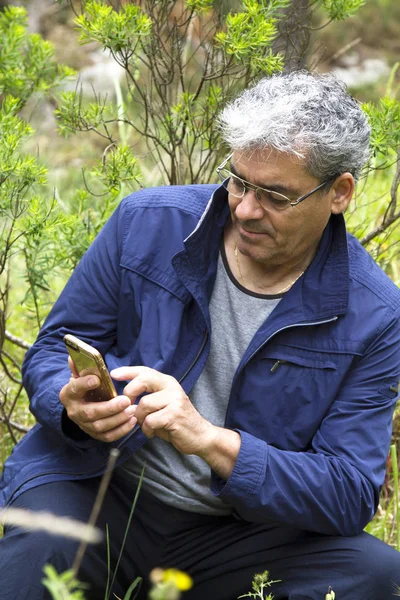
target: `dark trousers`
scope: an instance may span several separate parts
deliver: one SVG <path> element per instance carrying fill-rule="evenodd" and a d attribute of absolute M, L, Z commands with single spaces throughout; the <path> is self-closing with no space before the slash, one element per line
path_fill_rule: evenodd
<path fill-rule="evenodd" d="M 194 587 L 183 595 L 184 600 L 234 600 L 240 595 L 250 591 L 253 574 L 268 569 L 272 579 L 282 580 L 270 588 L 275 600 L 324 600 L 329 586 L 335 591 L 337 600 L 390 600 L 400 584 L 400 553 L 366 533 L 350 538 L 325 536 L 282 527 L 272 529 L 260 524 L 254 524 L 231 517 L 211 517 L 174 509 L 141 492 L 133 518 L 112 592 L 121 599 L 136 576 L 144 577 L 138 600 L 147 598 L 149 572 L 155 567 L 174 567 L 190 573 L 194 581 Z M 50 563 L 60 572 L 71 567 L 79 543 L 43 533 L 29 533 L 9 526 L 0 542 L 0 600 L 42 600 L 50 597 L 41 584 L 43 564 Z M 23 493 L 12 506 L 48 511 L 82 520 L 88 519 L 98 487 L 98 479 L 78 482 L 60 482 L 43 485 Z M 133 499 L 132 491 L 116 476 L 110 486 L 97 524 L 104 530 L 108 524 L 110 543 L 111 569 L 115 566 Z M 89 583 L 88 600 L 104 600 L 107 575 L 107 546 L 103 543 L 88 548 L 79 572 L 79 580 Z"/>

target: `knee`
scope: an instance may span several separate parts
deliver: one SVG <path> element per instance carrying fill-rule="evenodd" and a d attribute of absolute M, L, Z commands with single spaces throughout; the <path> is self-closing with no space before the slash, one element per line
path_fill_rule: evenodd
<path fill-rule="evenodd" d="M 44 566 L 51 563 L 59 573 L 70 568 L 76 551 L 76 546 L 63 538 L 48 535 L 36 532 L 24 532 L 14 527 L 6 531 L 4 536 L 0 541 L 0 566 L 1 598 L 16 600 L 18 599 L 41 600 L 49 597 L 42 583 L 44 576 Z"/>
<path fill-rule="evenodd" d="M 2 566 L 6 563 L 14 566 L 21 574 L 25 574 L 27 570 L 39 567 L 42 571 L 42 567 L 47 563 L 53 564 L 56 562 L 58 567 L 65 570 L 71 567 L 72 562 L 78 546 L 77 541 L 72 541 L 60 536 L 55 536 L 40 532 L 27 532 L 14 528 L 5 531 L 4 537 L 0 541 L 0 563 Z"/>
<path fill-rule="evenodd" d="M 367 586 L 370 591 L 375 590 L 374 594 L 371 598 L 381 599 L 385 600 L 394 596 L 395 592 L 400 592 L 400 552 L 379 540 L 370 536 L 365 538 L 365 542 L 358 566 L 359 571 L 367 581 Z"/>
<path fill-rule="evenodd" d="M 42 583 L 44 576 L 44 566 L 48 564 L 53 566 L 58 574 L 71 569 L 78 549 L 79 543 L 64 537 L 35 532 L 24 532 L 14 527 L 5 532 L 4 536 L 0 541 L 0 583 L 9 590 L 9 596 L 5 595 L 0 597 L 13 599 L 20 598 L 21 586 L 27 584 L 32 589 L 44 590 Z M 91 598 L 103 598 L 107 577 L 107 561 L 103 544 L 99 546 L 88 546 L 80 565 L 79 579 L 85 582 L 91 582 L 92 592 Z M 43 597 L 32 592 L 30 596 L 26 596 L 31 600 Z M 48 597 L 43 591 L 44 597 Z"/>

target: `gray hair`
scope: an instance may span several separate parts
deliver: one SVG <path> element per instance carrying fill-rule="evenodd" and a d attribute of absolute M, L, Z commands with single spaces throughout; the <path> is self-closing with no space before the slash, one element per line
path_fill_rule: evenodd
<path fill-rule="evenodd" d="M 328 180 L 346 171 L 352 173 L 356 181 L 369 157 L 369 145 L 370 129 L 366 116 L 356 101 L 347 93 L 345 84 L 330 74 L 319 74 L 301 71 L 284 74 L 280 74 L 261 79 L 255 86 L 246 90 L 227 106 L 220 115 L 219 122 L 223 138 L 233 150 L 261 150 L 269 148 L 305 159 L 308 172 L 321 181 Z"/>

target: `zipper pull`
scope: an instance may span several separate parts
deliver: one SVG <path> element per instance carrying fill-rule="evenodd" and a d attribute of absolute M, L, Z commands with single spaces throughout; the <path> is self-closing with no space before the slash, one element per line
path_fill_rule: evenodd
<path fill-rule="evenodd" d="M 270 371 L 272 373 L 277 369 L 280 364 L 282 364 L 286 363 L 286 360 L 282 360 L 278 359 L 272 367 Z"/>

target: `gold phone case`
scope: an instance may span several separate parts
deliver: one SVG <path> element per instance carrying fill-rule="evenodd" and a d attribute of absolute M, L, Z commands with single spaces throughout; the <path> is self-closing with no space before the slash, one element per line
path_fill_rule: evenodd
<path fill-rule="evenodd" d="M 85 399 L 92 402 L 106 401 L 118 395 L 116 391 L 104 361 L 100 353 L 94 348 L 72 335 L 68 334 L 63 337 L 68 352 L 71 357 L 78 372 L 82 376 L 90 374 L 94 374 L 99 377 L 101 382 L 99 387 L 93 390 L 89 390 L 85 395 Z"/>

